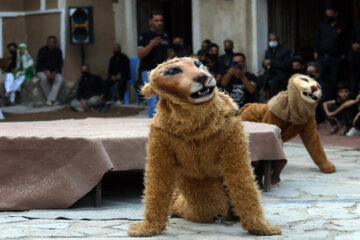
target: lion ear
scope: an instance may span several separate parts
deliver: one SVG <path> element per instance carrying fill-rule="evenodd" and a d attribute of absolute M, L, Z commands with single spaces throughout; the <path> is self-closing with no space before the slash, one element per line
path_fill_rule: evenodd
<path fill-rule="evenodd" d="M 150 97 L 154 96 L 155 94 L 155 93 L 152 88 L 150 84 L 151 83 L 149 83 L 145 84 L 142 88 L 141 91 L 145 96 Z"/>

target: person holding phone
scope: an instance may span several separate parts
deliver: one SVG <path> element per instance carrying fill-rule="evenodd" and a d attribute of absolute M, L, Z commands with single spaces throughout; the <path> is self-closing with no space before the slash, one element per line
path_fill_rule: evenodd
<path fill-rule="evenodd" d="M 257 79 L 255 75 L 246 71 L 246 56 L 242 53 L 235 53 L 233 57 L 231 66 L 227 72 L 223 77 L 221 81 L 221 84 L 224 88 L 238 105 L 240 108 L 247 103 L 254 102 L 255 98 L 256 83 Z"/>

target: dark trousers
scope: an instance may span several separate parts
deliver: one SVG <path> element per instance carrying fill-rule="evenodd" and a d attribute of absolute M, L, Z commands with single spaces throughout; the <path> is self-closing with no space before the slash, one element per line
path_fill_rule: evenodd
<path fill-rule="evenodd" d="M 357 94 L 360 89 L 360 64 L 353 63 L 352 66 L 352 84 L 351 84 L 355 94 Z"/>
<path fill-rule="evenodd" d="M 327 92 L 323 92 L 324 97 L 325 95 L 325 100 L 334 99 L 336 96 L 336 86 L 338 82 L 340 69 L 341 65 L 341 58 L 339 57 L 329 57 L 319 56 L 317 60 L 322 66 L 322 72 L 321 74 L 322 78 L 326 85 Z"/>
<path fill-rule="evenodd" d="M 339 122 L 344 126 L 350 127 L 353 125 L 353 121 L 356 114 L 356 112 L 354 112 L 354 108 L 350 107 L 344 109 L 337 114 L 335 116 L 336 120 L 330 119 L 329 120 L 329 121 L 332 127 L 333 126 L 337 125 L 337 122 Z M 329 105 L 329 109 L 331 113 L 332 112 L 336 110 L 339 106 L 332 104 L 333 105 Z"/>
<path fill-rule="evenodd" d="M 124 97 L 124 94 L 126 90 L 127 84 L 127 80 L 125 79 L 121 79 L 118 81 L 114 81 L 110 79 L 112 78 L 109 78 L 104 81 L 103 86 L 105 94 L 105 99 L 106 101 L 113 100 L 114 96 L 113 92 L 113 88 L 116 82 L 117 84 L 119 96 L 119 100 L 123 101 Z"/>
<path fill-rule="evenodd" d="M 286 90 L 288 81 L 290 76 L 284 73 L 274 74 L 270 75 L 266 73 L 258 77 L 258 80 L 257 89 L 265 88 L 270 90 L 270 98 L 272 97 L 281 91 Z"/>

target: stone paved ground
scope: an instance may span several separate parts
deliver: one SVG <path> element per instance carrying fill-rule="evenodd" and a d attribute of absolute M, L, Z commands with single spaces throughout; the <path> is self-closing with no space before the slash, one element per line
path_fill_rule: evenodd
<path fill-rule="evenodd" d="M 335 240 L 360 239 L 360 151 L 341 148 L 325 148 L 329 159 L 336 164 L 338 172 L 333 174 L 321 174 L 313 163 L 302 145 L 290 144 L 285 144 L 285 151 L 289 161 L 282 174 L 282 180 L 280 184 L 273 187 L 269 193 L 262 193 L 262 200 L 266 215 L 270 222 L 281 225 L 283 229 L 283 236 L 257 237 L 247 234 L 240 226 L 238 222 L 227 222 L 219 224 L 197 224 L 181 219 L 170 219 L 166 233 L 150 239 L 215 239 L 324 239 Z M 141 219 L 143 208 L 139 197 L 127 196 L 105 199 L 103 208 L 94 209 L 84 200 L 82 206 L 66 210 L 54 210 L 22 212 L 0 212 L 0 239 L 97 239 L 128 239 L 126 231 L 129 225 Z M 354 142 L 360 140 L 354 138 Z"/>

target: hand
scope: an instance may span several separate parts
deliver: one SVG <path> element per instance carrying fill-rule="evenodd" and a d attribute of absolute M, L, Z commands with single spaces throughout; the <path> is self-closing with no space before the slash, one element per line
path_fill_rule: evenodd
<path fill-rule="evenodd" d="M 117 81 L 117 79 L 116 75 L 112 75 L 111 78 L 112 81 Z"/>
<path fill-rule="evenodd" d="M 333 113 L 335 112 L 330 112 L 327 114 L 328 118 L 334 118 L 336 114 Z"/>
<path fill-rule="evenodd" d="M 152 47 L 155 47 L 161 44 L 163 40 L 159 35 L 158 37 L 154 38 L 150 43 Z"/>
<path fill-rule="evenodd" d="M 82 107 L 85 111 L 87 109 L 87 105 L 85 100 L 83 99 L 80 100 L 81 102 Z"/>
<path fill-rule="evenodd" d="M 243 68 L 239 69 L 238 73 L 238 77 L 242 79 L 245 75 L 245 72 Z"/>
<path fill-rule="evenodd" d="M 360 44 L 356 43 L 353 43 L 352 46 L 352 50 L 355 52 L 359 52 L 360 50 Z"/>
<path fill-rule="evenodd" d="M 231 67 L 230 68 L 228 71 L 231 75 L 235 75 L 239 70 Z"/>
<path fill-rule="evenodd" d="M 121 73 L 118 73 L 116 76 L 116 77 L 118 80 L 121 79 Z"/>
<path fill-rule="evenodd" d="M 47 79 L 53 79 L 51 77 L 51 73 L 48 71 L 44 71 L 45 76 L 46 74 Z"/>
<path fill-rule="evenodd" d="M 169 49 L 167 53 L 167 59 L 171 59 L 177 56 L 176 55 L 176 54 L 174 50 L 170 49 Z"/>
<path fill-rule="evenodd" d="M 360 121 L 360 111 L 355 117 L 353 123 L 354 126 L 355 124 L 359 119 Z"/>
<path fill-rule="evenodd" d="M 269 59 L 265 59 L 264 61 L 264 65 L 265 67 L 269 67 L 271 63 L 271 60 Z"/>
<path fill-rule="evenodd" d="M 359 103 L 360 101 L 360 94 L 358 94 L 355 100 L 357 100 L 355 101 Z"/>

